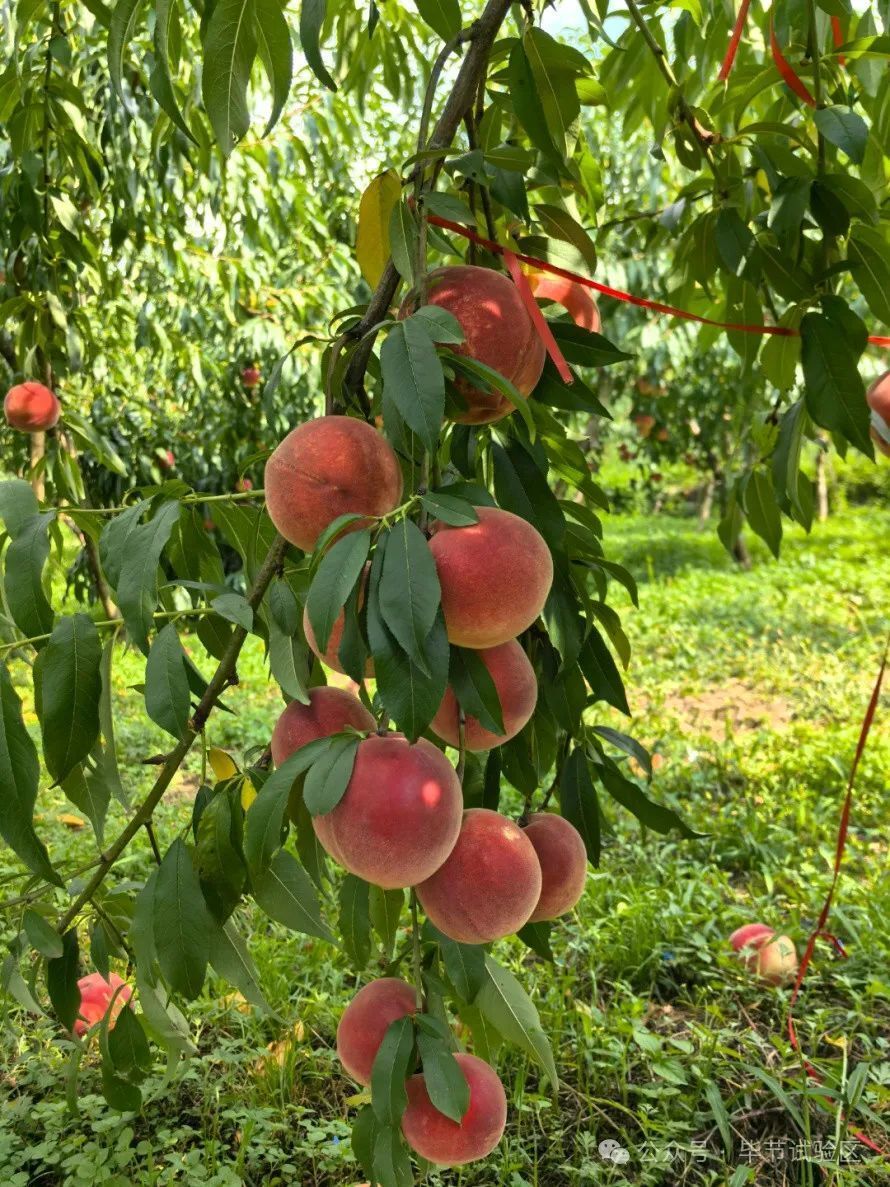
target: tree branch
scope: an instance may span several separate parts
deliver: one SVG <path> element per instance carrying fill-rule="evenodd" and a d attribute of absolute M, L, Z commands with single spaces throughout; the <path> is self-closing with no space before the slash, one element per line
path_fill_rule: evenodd
<path fill-rule="evenodd" d="M 472 108 L 479 83 L 485 72 L 491 47 L 510 6 L 510 0 L 488 0 L 481 16 L 468 30 L 469 49 L 462 63 L 454 84 L 426 146 L 433 151 L 450 145 L 467 111 Z M 394 299 L 400 280 L 399 274 L 390 259 L 362 319 L 353 329 L 352 336 L 362 341 L 353 353 L 346 371 L 345 387 L 355 393 L 361 388 L 375 336 L 368 331 L 384 318 Z"/>
<path fill-rule="evenodd" d="M 233 678 L 238 658 L 249 632 L 236 625 L 224 655 L 206 689 L 184 736 L 170 753 L 150 792 L 121 833 L 102 855 L 98 866 L 87 884 L 59 921 L 58 928 L 62 933 L 69 928 L 83 907 L 91 900 L 112 867 L 139 831 L 151 821 L 152 815 L 220 697 Z M 287 548 L 287 540 L 277 535 L 246 599 L 253 610 L 260 605 L 269 585 L 279 569 Z"/>

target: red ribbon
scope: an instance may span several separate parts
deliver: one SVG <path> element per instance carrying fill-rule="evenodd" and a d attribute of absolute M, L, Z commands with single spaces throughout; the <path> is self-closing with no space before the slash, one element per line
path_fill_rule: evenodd
<path fill-rule="evenodd" d="M 659 302 L 650 300 L 601 283 L 582 275 L 549 263 L 533 256 L 513 252 L 501 245 L 480 235 L 475 231 L 463 225 L 429 213 L 428 222 L 468 239 L 491 253 L 506 257 L 508 253 L 513 258 L 537 269 L 575 282 L 587 288 L 620 301 L 655 312 L 729 331 L 752 333 L 769 336 L 800 337 L 800 330 L 784 326 L 722 322 Z M 870 335 L 867 341 L 873 345 L 890 348 L 890 336 Z"/>
<path fill-rule="evenodd" d="M 890 649 L 887 645 L 861 728 L 842 808 L 837 838 L 832 880 L 815 927 L 809 937 L 797 975 L 790 1000 L 787 1024 L 789 1040 L 793 1049 L 800 1055 L 804 1066 L 810 1077 L 820 1084 L 824 1080 L 817 1070 L 801 1052 L 793 1015 L 793 1008 L 799 997 L 802 984 L 811 961 L 817 940 L 821 937 L 833 943 L 843 956 L 847 955 L 837 939 L 825 930 L 837 885 L 848 837 L 855 778 L 876 713 Z M 878 1154 L 885 1154 L 881 1148 L 857 1128 L 849 1130 L 855 1138 Z"/>
<path fill-rule="evenodd" d="M 783 79 L 791 90 L 808 105 L 815 108 L 817 103 L 810 92 L 784 56 L 775 34 L 772 12 L 770 18 L 770 47 L 773 60 Z"/>
<path fill-rule="evenodd" d="M 844 38 L 840 18 L 836 16 L 831 16 L 831 26 L 835 48 L 839 48 L 844 43 Z M 841 54 L 838 58 L 839 66 L 846 67 L 846 56 Z"/>
<path fill-rule="evenodd" d="M 733 29 L 729 45 L 718 75 L 719 82 L 725 82 L 732 70 L 740 41 L 747 19 L 750 4 L 750 0 L 742 0 L 740 8 Z"/>
<path fill-rule="evenodd" d="M 508 270 L 518 290 L 524 305 L 531 318 L 537 332 L 565 384 L 573 384 L 574 378 L 570 369 L 536 300 L 527 276 L 522 270 L 515 254 L 511 250 L 503 249 L 502 254 Z"/>

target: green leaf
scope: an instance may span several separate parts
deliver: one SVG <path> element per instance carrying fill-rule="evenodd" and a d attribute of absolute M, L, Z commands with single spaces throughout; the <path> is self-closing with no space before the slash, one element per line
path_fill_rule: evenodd
<path fill-rule="evenodd" d="M 684 837 L 691 839 L 702 836 L 689 828 L 676 812 L 656 803 L 648 797 L 638 785 L 625 777 L 616 765 L 608 759 L 597 765 L 597 775 L 608 793 L 645 825 L 661 835 L 666 835 L 673 830 L 677 830 Z"/>
<path fill-rule="evenodd" d="M 383 1125 L 398 1126 L 407 1105 L 407 1092 L 405 1086 L 414 1045 L 414 1023 L 412 1017 L 404 1016 L 389 1024 L 373 1063 L 371 1077 L 372 1106 L 377 1120 Z"/>
<path fill-rule="evenodd" d="M 518 938 L 540 957 L 548 962 L 556 964 L 550 943 L 550 937 L 552 926 L 549 921 L 540 921 L 526 924 L 516 933 Z"/>
<path fill-rule="evenodd" d="M 157 871 L 153 896 L 153 937 L 157 959 L 163 976 L 172 989 L 191 1000 L 198 996 L 203 984 L 210 951 L 210 941 L 215 925 L 205 903 L 190 849 L 178 837 L 167 851 Z"/>
<path fill-rule="evenodd" d="M 578 662 L 596 700 L 603 700 L 628 716 L 630 712 L 622 680 L 615 663 L 602 637 L 596 628 L 592 624 L 578 657 Z"/>
<path fill-rule="evenodd" d="M 148 648 L 148 636 L 151 629 L 158 596 L 157 580 L 160 558 L 179 515 L 179 504 L 171 501 L 162 505 L 153 518 L 146 524 L 134 526 L 122 542 L 123 552 L 116 589 L 118 603 L 133 641 L 147 654 Z"/>
<path fill-rule="evenodd" d="M 212 934 L 209 961 L 215 972 L 238 990 L 246 1000 L 263 1013 L 268 1014 L 273 1013 L 260 987 L 258 974 L 245 942 L 230 920 Z"/>
<path fill-rule="evenodd" d="M 459 0 L 415 0 L 417 9 L 423 19 L 444 41 L 448 41 L 460 31 L 462 23 L 462 15 Z"/>
<path fill-rule="evenodd" d="M 541 28 L 529 27 L 523 35 L 522 42 L 535 84 L 536 90 L 550 135 L 561 158 L 566 155 L 567 143 L 575 137 L 573 126 L 580 113 L 580 103 L 575 84 L 577 62 L 570 59 L 572 48 L 560 44 Z M 589 66 L 585 60 L 585 72 L 589 72 Z"/>
<path fill-rule="evenodd" d="M 22 921 L 25 932 L 32 947 L 48 960 L 61 958 L 63 954 L 63 947 L 62 940 L 55 928 L 41 915 L 31 908 L 26 908 Z"/>
<path fill-rule="evenodd" d="M 273 858 L 269 866 L 253 883 L 253 896 L 260 907 L 268 916 L 294 931 L 318 937 L 331 943 L 335 942 L 332 933 L 323 921 L 317 896 L 311 880 L 306 872 L 288 850 L 280 849 Z"/>
<path fill-rule="evenodd" d="M 303 790 L 303 799 L 312 816 L 325 814 L 333 810 L 343 797 L 351 779 L 359 745 L 359 738 L 331 736 L 329 748 L 309 767 Z"/>
<path fill-rule="evenodd" d="M 848 244 L 847 253 L 853 277 L 860 289 L 871 312 L 886 326 L 890 326 L 890 246 L 880 232 L 873 228 L 857 224 L 853 228 Z"/>
<path fill-rule="evenodd" d="M 321 57 L 319 41 L 321 29 L 324 23 L 327 9 L 326 0 L 303 0 L 300 10 L 299 32 L 301 45 L 307 62 L 315 75 L 323 85 L 332 91 L 336 91 L 337 87 L 327 70 Z"/>
<path fill-rule="evenodd" d="M 49 552 L 48 530 L 55 517 L 55 512 L 47 512 L 31 517 L 20 525 L 18 532 L 6 551 L 4 588 L 9 612 L 16 625 L 27 637 L 45 635 L 52 631 L 54 614 L 43 588 L 43 571 Z"/>
<path fill-rule="evenodd" d="M 589 331 L 571 322 L 555 321 L 550 323 L 550 328 L 567 362 L 588 367 L 601 367 L 632 358 L 632 355 L 620 350 L 601 334 Z"/>
<path fill-rule="evenodd" d="M 453 1053 L 442 1038 L 429 1033 L 420 1025 L 417 1031 L 417 1042 L 426 1088 L 431 1102 L 435 1109 L 456 1123 L 460 1123 L 469 1109 L 470 1101 L 469 1087 L 465 1075 Z"/>
<path fill-rule="evenodd" d="M 518 1046 L 534 1059 L 546 1074 L 555 1090 L 559 1082 L 550 1042 L 542 1029 L 537 1009 L 521 984 L 514 975 L 487 955 L 485 961 L 486 979 L 474 1003 L 504 1038 Z"/>
<path fill-rule="evenodd" d="M 465 500 L 449 493 L 439 490 L 420 497 L 421 505 L 435 518 L 452 526 L 471 526 L 478 522 L 478 515 L 472 504 Z"/>
<path fill-rule="evenodd" d="M 330 737 L 324 737 L 313 741 L 295 751 L 263 784 L 245 816 L 244 841 L 244 852 L 254 885 L 269 867 L 274 854 L 281 848 L 282 833 L 288 801 L 295 782 L 330 745 Z"/>
<path fill-rule="evenodd" d="M 512 438 L 504 446 L 495 441 L 491 443 L 495 491 L 499 506 L 518 515 L 535 526 L 552 550 L 559 550 L 565 538 L 565 519 L 556 497 L 549 485 L 546 476 L 530 452 L 518 441 Z"/>
<path fill-rule="evenodd" d="M 107 1040 L 108 1052 L 115 1071 L 124 1079 L 132 1083 L 142 1081 L 152 1070 L 153 1061 L 145 1032 L 138 1018 L 131 1007 L 127 1005 L 120 1012 L 113 1026 L 109 1025 Z"/>
<path fill-rule="evenodd" d="M 104 645 L 100 670 L 102 684 L 99 708 L 100 731 L 105 744 L 102 754 L 103 776 L 110 791 L 125 808 L 129 807 L 129 798 L 123 786 L 117 761 L 114 720 L 112 705 L 112 668 L 116 643 L 116 636 L 112 635 Z"/>
<path fill-rule="evenodd" d="M 375 1130 L 373 1153 L 373 1179 L 383 1187 L 412 1187 L 416 1180 L 411 1166 L 411 1162 L 399 1126 L 380 1126 Z"/>
<path fill-rule="evenodd" d="M 84 763 L 74 767 L 59 784 L 67 798 L 89 818 L 100 847 L 104 843 L 104 825 L 110 798 L 110 789 L 104 777 L 104 771 L 101 765 L 94 770 Z"/>
<path fill-rule="evenodd" d="M 188 723 L 190 711 L 190 694 L 185 662 L 185 653 L 174 625 L 170 622 L 157 634 L 151 645 L 145 671 L 145 701 L 147 714 L 154 722 L 178 740 L 183 737 Z"/>
<path fill-rule="evenodd" d="M 54 870 L 43 842 L 38 838 L 33 825 L 33 811 L 37 793 L 39 776 L 39 762 L 36 749 L 24 724 L 21 703 L 5 665 L 0 665 L 0 836 L 33 873 L 59 886 L 63 885 L 61 878 Z"/>
<path fill-rule="evenodd" d="M 849 108 L 835 105 L 817 109 L 813 116 L 817 128 L 824 138 L 841 149 L 854 163 L 861 164 L 864 158 L 868 135 L 868 128 L 863 118 Z"/>
<path fill-rule="evenodd" d="M 278 121 L 286 103 L 291 88 L 293 69 L 293 51 L 289 26 L 278 0 L 254 0 L 255 6 L 259 53 L 272 89 L 272 110 L 262 136 L 267 137 Z"/>
<path fill-rule="evenodd" d="M 399 274 L 410 286 L 415 283 L 415 262 L 417 254 L 418 230 L 415 215 L 405 200 L 399 200 L 394 205 L 390 213 L 388 232 L 391 259 Z"/>
<path fill-rule="evenodd" d="M 79 614 L 59 620 L 42 655 L 40 713 L 45 763 L 53 779 L 59 783 L 90 753 L 99 735 L 99 704 L 101 696 L 101 673 L 102 649 L 97 628 L 86 615 Z"/>
<path fill-rule="evenodd" d="M 171 40 L 178 38 L 179 10 L 177 0 L 155 0 L 154 55 L 154 65 L 150 78 L 150 88 L 158 103 L 162 109 L 185 136 L 194 143 L 197 143 L 183 116 L 175 91 L 170 65 L 171 51 Z"/>
<path fill-rule="evenodd" d="M 857 356 L 851 348 L 848 336 L 839 324 L 823 314 L 812 312 L 806 314 L 801 321 L 801 359 L 804 373 L 806 406 L 816 424 L 839 433 L 858 449 L 870 457 L 874 455 L 869 436 L 869 412 L 865 397 L 865 388 L 857 367 Z"/>
<path fill-rule="evenodd" d="M 807 429 L 810 423 L 803 400 L 799 400 L 783 413 L 779 425 L 779 434 L 772 460 L 772 476 L 774 489 L 780 497 L 788 500 L 797 512 L 803 513 L 799 498 L 799 481 L 801 452 Z"/>
<path fill-rule="evenodd" d="M 485 949 L 481 946 L 462 944 L 438 932 L 429 925 L 438 942 L 446 972 L 460 998 L 469 1004 L 473 1002 L 486 980 L 485 961 Z"/>
<path fill-rule="evenodd" d="M 652 759 L 648 750 L 634 738 L 610 727 L 602 726 L 594 726 L 592 732 L 602 738 L 621 751 L 634 758 L 651 780 L 653 773 Z"/>
<path fill-rule="evenodd" d="M 774 335 L 765 343 L 760 356 L 760 365 L 765 376 L 775 387 L 786 391 L 794 385 L 797 369 L 801 355 L 801 339 L 797 336 L 786 336 Z M 784 312 L 777 324 L 795 329 L 799 328 L 802 314 L 800 308 L 792 307 Z"/>
<path fill-rule="evenodd" d="M 133 36 L 142 0 L 118 0 L 114 8 L 109 30 L 108 51 L 109 72 L 112 83 L 119 96 L 124 99 L 122 83 L 123 59 L 127 46 Z"/>
<path fill-rule="evenodd" d="M 216 792 L 202 811 L 197 828 L 195 862 L 207 904 L 217 919 L 222 922 L 230 916 L 244 891 L 246 879 L 246 868 L 236 840 L 231 799 L 224 788 Z"/>
<path fill-rule="evenodd" d="M 220 595 L 212 599 L 211 604 L 214 611 L 222 617 L 236 625 L 241 626 L 248 634 L 254 629 L 254 615 L 251 607 L 244 596 L 233 592 Z"/>
<path fill-rule="evenodd" d="M 382 948 L 387 955 L 391 957 L 393 951 L 404 900 L 404 889 L 387 890 L 370 884 L 369 893 L 369 917 L 374 930 L 380 938 Z"/>
<path fill-rule="evenodd" d="M 388 408 L 394 408 L 431 454 L 436 451 L 445 410 L 445 388 L 442 364 L 424 319 L 410 317 L 391 328 L 381 349 L 380 359 L 384 388 L 384 420 Z"/>
<path fill-rule="evenodd" d="M 22 528 L 28 520 L 39 514 L 39 504 L 29 482 L 16 478 L 0 482 L 0 517 L 11 539 L 15 539 L 20 533 Z"/>
<path fill-rule="evenodd" d="M 428 671 L 424 649 L 440 610 L 441 590 L 434 560 L 427 539 L 414 522 L 405 517 L 387 532 L 377 594 L 379 609 L 386 627 L 412 661 L 423 671 Z"/>
<path fill-rule="evenodd" d="M 269 661 L 272 675 L 286 695 L 304 704 L 308 703 L 307 683 L 309 675 L 309 650 L 297 635 L 284 634 L 274 621 L 269 629 Z"/>
<path fill-rule="evenodd" d="M 247 104 L 247 91 L 252 66 L 257 53 L 257 39 L 254 0 L 217 0 L 211 11 L 204 40 L 202 95 L 206 111 L 218 143 L 224 154 L 228 157 L 236 143 L 249 131 L 250 115 Z M 317 0 L 304 0 L 301 12 L 301 30 L 306 9 L 312 8 Z M 307 50 L 307 60 L 311 61 Z"/>
<path fill-rule="evenodd" d="M 744 488 L 743 503 L 748 522 L 755 533 L 767 544 L 774 556 L 778 559 L 782 535 L 782 524 L 780 512 L 769 471 L 757 467 L 750 474 Z"/>
<path fill-rule="evenodd" d="M 9 953 L 5 958 L 0 969 L 0 993 L 7 994 L 11 997 L 26 1011 L 39 1016 L 45 1013 L 32 994 L 31 990 L 19 971 L 17 959 L 13 953 Z"/>
<path fill-rule="evenodd" d="M 79 948 L 76 929 L 71 929 L 62 936 L 62 955 L 47 961 L 46 974 L 47 989 L 54 1011 L 62 1024 L 68 1031 L 72 1030 L 79 1011 L 81 998 L 78 982 Z"/>
<path fill-rule="evenodd" d="M 782 178 L 774 190 L 767 222 L 768 227 L 779 237 L 798 233 L 808 205 L 812 180 L 810 177 L 793 176 Z"/>
<path fill-rule="evenodd" d="M 551 134 L 538 91 L 534 73 L 522 41 L 517 40 L 510 53 L 507 74 L 509 95 L 516 116 L 534 146 L 547 158 L 558 165 L 562 158 Z"/>
<path fill-rule="evenodd" d="M 580 223 L 566 211 L 559 207 L 546 204 L 535 205 L 535 212 L 543 228 L 548 235 L 571 244 L 579 253 L 591 274 L 596 270 L 597 260 L 596 249 L 588 233 Z"/>
<path fill-rule="evenodd" d="M 320 651 L 326 650 L 335 623 L 361 575 L 370 550 L 371 536 L 368 530 L 349 533 L 337 540 L 323 556 L 310 586 L 306 605 L 310 624 Z"/>
<path fill-rule="evenodd" d="M 715 231 L 715 241 L 722 264 L 730 274 L 736 277 L 746 277 L 756 282 L 758 250 L 754 235 L 733 207 L 722 207 L 718 214 Z"/>
<path fill-rule="evenodd" d="M 339 898 L 339 926 L 346 952 L 356 969 L 360 970 L 365 967 L 370 955 L 370 887 L 368 883 L 354 875 L 348 873 L 341 884 Z"/>
<path fill-rule="evenodd" d="M 599 865 L 601 850 L 601 833 L 599 805 L 587 758 L 582 748 L 575 747 L 566 760 L 559 778 L 559 793 L 561 813 L 576 829 L 584 841 L 589 861 L 595 866 Z"/>
<path fill-rule="evenodd" d="M 501 737 L 505 732 L 501 704 L 496 687 L 488 669 L 477 651 L 451 646 L 449 681 L 459 704 L 466 716 L 475 718 L 483 728 Z"/>

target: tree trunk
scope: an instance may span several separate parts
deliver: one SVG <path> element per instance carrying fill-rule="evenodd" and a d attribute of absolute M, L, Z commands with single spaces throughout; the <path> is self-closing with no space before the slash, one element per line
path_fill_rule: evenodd
<path fill-rule="evenodd" d="M 710 519 L 713 507 L 716 485 L 716 478 L 712 473 L 707 481 L 699 507 L 698 518 L 698 530 L 703 531 L 706 527 Z"/>
<path fill-rule="evenodd" d="M 825 522 L 829 515 L 828 464 L 826 451 L 820 448 L 817 455 L 816 478 L 817 486 L 818 518 L 820 522 Z"/>
<path fill-rule="evenodd" d="M 752 566 L 752 559 L 744 539 L 740 534 L 734 542 L 732 549 L 733 556 L 742 569 L 749 570 Z"/>

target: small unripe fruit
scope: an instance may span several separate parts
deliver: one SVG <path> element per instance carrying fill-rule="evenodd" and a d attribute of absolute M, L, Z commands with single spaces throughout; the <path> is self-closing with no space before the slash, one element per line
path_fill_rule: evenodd
<path fill-rule="evenodd" d="M 258 386 L 261 378 L 260 372 L 256 367 L 251 365 L 243 369 L 241 376 L 243 385 L 246 389 L 250 390 Z"/>
<path fill-rule="evenodd" d="M 171 470 L 175 465 L 175 456 L 172 451 L 168 450 L 158 450 L 156 455 L 159 467 L 164 470 Z"/>
<path fill-rule="evenodd" d="M 372 735 L 358 744 L 352 775 L 342 798 L 329 813 L 313 816 L 313 826 L 323 848 L 350 873 L 386 889 L 404 888 L 423 881 L 435 872 L 451 853 L 461 828 L 462 790 L 455 771 L 441 751 L 423 738 L 412 745 L 399 733 L 382 736 Z"/>
<path fill-rule="evenodd" d="M 312 551 L 320 533 L 334 520 L 347 513 L 374 516 L 386 515 L 398 505 L 402 490 L 402 476 L 396 456 L 388 442 L 367 423 L 347 416 L 325 416 L 302 424 L 283 439 L 268 459 L 265 469 L 265 492 L 268 512 L 277 530 L 290 542 L 305 551 Z M 365 525 L 361 519 L 346 530 L 355 530 Z"/>
<path fill-rule="evenodd" d="M 522 395 L 529 395 L 539 380 L 546 357 L 545 348 L 513 282 L 501 272 L 475 266 L 459 265 L 436 269 L 428 275 L 428 303 L 448 310 L 459 321 L 465 341 L 453 347 L 456 354 L 478 360 L 508 378 Z M 484 391 L 468 380 L 460 378 L 455 384 L 468 407 L 453 418 L 458 422 L 473 424 L 490 423 L 501 419 L 514 410 L 514 405 L 498 391 Z M 413 311 L 407 302 L 402 309 L 402 317 Z"/>
<path fill-rule="evenodd" d="M 496 734 L 484 728 L 475 717 L 467 716 L 465 723 L 465 748 L 470 751 L 483 751 L 501 745 L 519 733 L 532 716 L 536 705 L 538 689 L 533 667 L 525 652 L 517 641 L 513 639 L 497 647 L 481 650 L 477 653 L 493 680 L 500 704 L 505 733 Z M 442 740 L 455 748 L 459 747 L 459 704 L 450 685 L 429 728 Z"/>
<path fill-rule="evenodd" d="M 518 516 L 497 508 L 478 507 L 478 523 L 465 527 L 453 527 L 438 522 L 430 543 L 441 587 L 441 602 L 449 640 L 457 645 L 474 649 L 492 648 L 513 639 L 529 627 L 543 610 L 553 579 L 553 561 L 546 542 L 533 526 Z"/>
<path fill-rule="evenodd" d="M 49 430 L 57 424 L 61 413 L 61 406 L 56 394 L 43 384 L 32 381 L 13 386 L 4 397 L 4 412 L 7 423 L 13 428 L 28 433 L 35 433 Z"/>
<path fill-rule="evenodd" d="M 353 1079 L 365 1086 L 370 1085 L 373 1064 L 388 1027 L 395 1020 L 417 1012 L 417 999 L 415 989 L 399 978 L 381 978 L 366 985 L 359 991 L 346 1008 L 338 1026 L 336 1040 L 338 1056 L 345 1069 Z"/>
<path fill-rule="evenodd" d="M 487 1157 L 499 1143 L 506 1125 L 507 1105 L 504 1087 L 494 1070 L 484 1061 L 473 1055 L 459 1053 L 454 1056 L 465 1076 L 469 1087 L 469 1108 L 459 1123 L 447 1117 L 436 1109 L 431 1102 L 423 1073 L 413 1076 L 407 1082 L 408 1104 L 402 1119 L 402 1132 L 409 1146 L 423 1158 L 439 1166 L 457 1166 Z"/>
<path fill-rule="evenodd" d="M 584 842 L 580 834 L 569 821 L 552 813 L 532 813 L 524 831 L 534 848 L 541 868 L 542 878 L 541 894 L 529 922 L 535 922 L 555 919 L 572 910 L 583 894 L 587 871 L 587 854 Z"/>
<path fill-rule="evenodd" d="M 517 931 L 528 922 L 539 901 L 542 885 L 541 867 L 531 841 L 516 824 L 498 813 L 485 809 L 471 809 L 464 812 L 460 835 L 449 857 L 433 875 L 416 886 L 416 893 L 431 922 L 444 934 L 462 943 L 483 944 L 500 939 Z"/>

